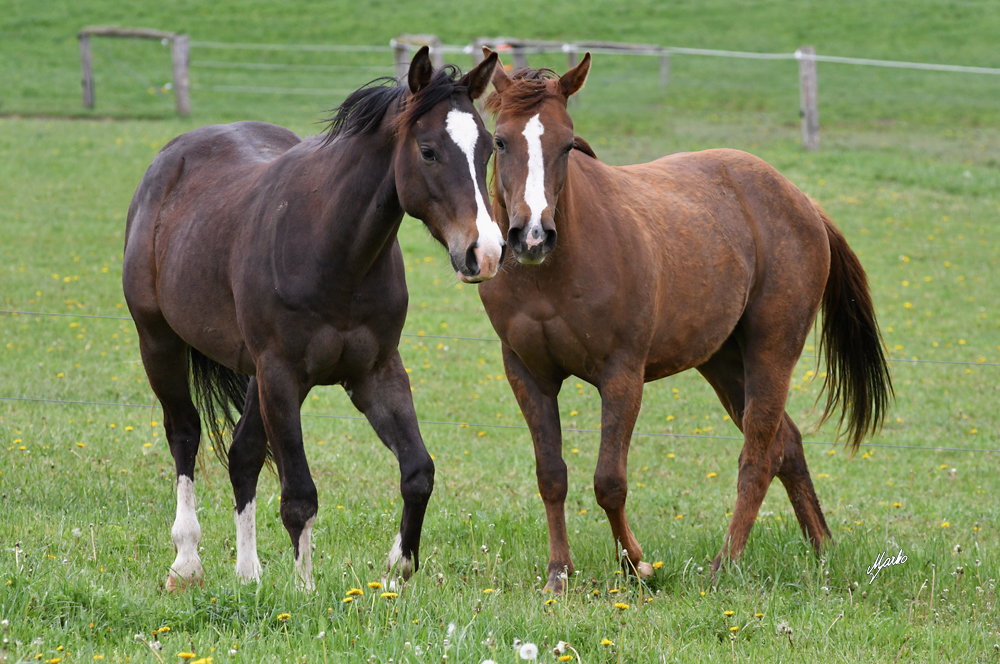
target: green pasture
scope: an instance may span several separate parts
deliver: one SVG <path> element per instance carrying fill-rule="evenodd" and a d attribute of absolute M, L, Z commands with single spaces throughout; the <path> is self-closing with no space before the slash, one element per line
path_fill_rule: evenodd
<path fill-rule="evenodd" d="M 734 502 L 740 439 L 707 384 L 693 372 L 648 385 L 629 460 L 629 519 L 657 573 L 643 585 L 621 577 L 605 517 L 592 496 L 600 401 L 594 388 L 570 379 L 561 393 L 564 428 L 564 452 L 571 473 L 567 515 L 576 574 L 565 597 L 542 595 L 547 555 L 544 511 L 536 487 L 530 438 L 504 379 L 498 342 L 458 339 L 495 337 L 473 287 L 457 284 L 441 247 L 411 218 L 399 235 L 407 265 L 411 307 L 401 349 L 438 477 L 424 530 L 420 570 L 397 598 L 373 589 L 398 526 L 401 505 L 395 461 L 338 387 L 314 389 L 303 408 L 306 445 L 321 499 L 314 538 L 317 591 L 308 595 L 295 589 L 291 548 L 278 514 L 278 480 L 265 472 L 259 487 L 258 544 L 265 575 L 260 585 L 241 586 L 233 575 L 235 536 L 228 476 L 209 452 L 196 475 L 206 586 L 174 597 L 161 588 L 173 555 L 169 532 L 174 513 L 173 464 L 138 354 L 134 328 L 126 317 L 120 283 L 124 219 L 132 193 L 157 150 L 179 133 L 211 122 L 265 118 L 307 134 L 338 97 L 230 94 L 194 89 L 192 118 L 174 119 L 171 96 L 139 84 L 169 81 L 169 56 L 158 43 L 101 42 L 97 54 L 97 109 L 80 109 L 75 31 L 84 24 L 116 23 L 185 31 L 202 41 L 382 44 L 398 32 L 435 32 L 450 44 L 486 34 L 602 39 L 758 51 L 789 51 L 804 43 L 840 55 L 1000 67 L 993 41 L 1000 19 L 995 4 L 882 3 L 745 3 L 575 3 L 480 5 L 352 3 L 157 3 L 138 9 L 96 0 L 84 3 L 14 3 L 0 20 L 0 193 L 0 297 L 3 310 L 72 314 L 60 317 L 0 314 L 0 618 L 10 621 L 0 662 L 179 662 L 178 652 L 225 662 L 515 662 L 514 639 L 539 645 L 539 661 L 560 661 L 551 651 L 562 640 L 582 662 L 995 662 L 1000 660 L 998 457 L 1000 446 L 1000 293 L 998 287 L 1000 193 L 1000 78 L 820 67 L 821 152 L 808 154 L 798 146 L 796 64 L 675 58 L 670 87 L 657 89 L 655 63 L 600 56 L 574 113 L 578 131 L 609 164 L 648 160 L 669 152 L 725 146 L 748 150 L 766 159 L 827 209 L 868 269 L 898 395 L 881 435 L 852 459 L 829 426 L 814 431 L 818 365 L 811 341 L 796 371 L 787 409 L 807 434 L 807 458 L 836 543 L 820 558 L 809 552 L 780 483 L 773 485 L 742 561 L 713 580 L 707 563 L 718 551 Z M 196 84 L 347 89 L 383 72 L 372 70 L 258 72 L 194 67 Z M 198 53 L 193 61 L 376 66 L 389 54 Z M 909 557 L 870 583 L 866 571 L 881 551 Z M 562 68 L 561 56 L 531 61 Z M 343 602 L 351 587 L 365 593 Z"/>

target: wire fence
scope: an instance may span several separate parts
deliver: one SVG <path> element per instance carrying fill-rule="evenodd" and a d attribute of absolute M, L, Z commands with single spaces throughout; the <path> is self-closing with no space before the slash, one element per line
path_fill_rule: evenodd
<path fill-rule="evenodd" d="M 92 315 L 88 314 L 39 312 L 12 310 L 0 310 L 0 314 L 60 317 L 69 317 L 103 319 L 120 320 L 133 322 L 132 317 Z M 984 359 L 975 361 L 949 360 L 933 360 L 906 358 L 897 358 L 887 357 L 890 362 L 963 365 L 978 366 L 996 366 L 1000 367 L 1000 363 L 988 362 Z M 402 333 L 402 337 L 444 339 L 453 340 L 489 342 L 500 342 L 498 337 L 470 337 L 466 336 Z M 800 357 L 817 358 L 821 356 L 804 354 Z"/>
<path fill-rule="evenodd" d="M 133 408 L 150 408 L 159 407 L 159 403 L 139 404 L 133 403 L 58 399 L 20 396 L 0 396 L 0 401 L 55 404 L 64 405 Z M 863 447 L 935 451 L 1000 453 L 1000 449 L 910 445 L 864 442 Z M 11 310 L 0 310 L 0 314 L 15 316 L 23 315 L 34 316 L 84 318 L 127 321 L 132 322 L 131 317 Z M 431 420 L 418 420 L 418 424 L 425 425 L 529 431 L 527 426 Z M 743 441 L 742 437 L 707 434 L 633 431 L 633 436 L 668 438 L 682 438 Z M 459 341 L 498 342 L 499 338 L 417 334 L 403 333 L 403 337 L 445 339 Z M 948 364 L 982 366 L 1000 366 L 1000 363 L 955 361 L 915 360 L 901 358 L 888 358 L 892 362 L 923 362 L 933 364 Z M 362 416 L 334 415 L 303 413 L 301 417 L 350 420 L 367 420 Z M 563 428 L 562 432 L 578 434 L 599 434 L 601 429 Z M 836 441 L 824 441 L 802 440 L 803 444 L 835 446 Z M 802 357 L 818 358 L 818 355 L 803 355 Z"/>

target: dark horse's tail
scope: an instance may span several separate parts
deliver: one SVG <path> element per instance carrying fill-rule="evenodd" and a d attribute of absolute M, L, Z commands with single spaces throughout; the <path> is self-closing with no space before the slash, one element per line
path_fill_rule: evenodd
<path fill-rule="evenodd" d="M 890 374 L 865 272 L 858 258 L 829 217 L 817 207 L 827 229 L 831 254 L 830 270 L 823 298 L 823 320 L 819 354 L 826 357 L 827 371 L 822 390 L 826 392 L 826 404 L 820 423 L 825 422 L 835 408 L 841 409 L 838 431 L 846 419 L 848 440 L 853 452 L 857 451 L 863 439 L 879 431 L 893 394 Z"/>
<path fill-rule="evenodd" d="M 243 413 L 250 376 L 239 373 L 212 360 L 193 348 L 189 348 L 189 359 L 196 402 L 212 438 L 212 446 L 216 455 L 224 465 L 228 468 L 228 453 L 224 436 L 227 430 L 234 431 L 236 424 L 233 412 Z"/>

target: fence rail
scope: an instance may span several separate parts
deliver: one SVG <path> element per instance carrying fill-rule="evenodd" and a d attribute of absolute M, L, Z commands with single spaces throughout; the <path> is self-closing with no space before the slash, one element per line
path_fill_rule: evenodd
<path fill-rule="evenodd" d="M 510 56 L 514 69 L 527 66 L 527 55 L 559 53 L 565 54 L 569 68 L 575 66 L 581 52 L 659 58 L 659 85 L 662 90 L 669 86 L 672 55 L 761 60 L 798 60 L 800 76 L 800 114 L 802 121 L 802 142 L 806 149 L 817 150 L 819 146 L 819 98 L 817 64 L 822 63 L 981 75 L 1000 75 L 1000 68 L 859 58 L 817 54 L 812 46 L 804 46 L 793 52 L 767 53 L 600 41 L 545 41 L 506 37 L 482 37 L 467 45 L 446 45 L 434 34 L 400 34 L 387 45 L 238 43 L 207 41 L 189 41 L 188 36 L 140 28 L 93 27 L 80 30 L 80 42 L 84 106 L 92 109 L 94 102 L 92 68 L 89 41 L 91 36 L 135 37 L 171 40 L 174 66 L 174 90 L 179 114 L 186 115 L 191 111 L 188 93 L 188 49 L 277 52 L 392 53 L 392 65 L 286 65 L 267 63 L 248 63 L 197 61 L 189 64 L 197 68 L 291 71 L 337 71 L 336 67 L 347 69 L 394 69 L 398 78 L 405 77 L 411 55 L 422 46 L 429 46 L 434 66 L 442 67 L 446 55 L 468 55 L 476 65 L 482 60 L 482 46 L 488 46 Z M 306 95 L 345 94 L 343 90 L 306 87 L 282 87 L 247 85 L 203 85 L 195 86 L 197 90 L 236 93 Z"/>

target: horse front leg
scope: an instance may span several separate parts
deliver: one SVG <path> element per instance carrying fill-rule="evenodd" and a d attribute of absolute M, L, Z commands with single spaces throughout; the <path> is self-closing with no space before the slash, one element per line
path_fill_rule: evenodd
<path fill-rule="evenodd" d="M 632 432 L 640 409 L 644 382 L 643 371 L 611 364 L 606 370 L 600 389 L 602 404 L 601 442 L 594 480 L 595 495 L 597 502 L 606 512 L 624 571 L 644 578 L 653 574 L 653 567 L 648 563 L 642 561 L 642 550 L 629 526 L 625 511 L 625 504 L 627 496 L 627 458 Z"/>
<path fill-rule="evenodd" d="M 299 584 L 307 590 L 315 589 L 312 572 L 311 551 L 311 533 L 318 509 L 318 494 L 310 473 L 303 445 L 300 408 L 308 390 L 291 364 L 272 356 L 258 358 L 257 379 L 260 410 L 267 439 L 270 443 L 281 485 L 280 508 L 281 519 L 292 541 Z"/>
<path fill-rule="evenodd" d="M 567 467 L 562 457 L 561 428 L 558 407 L 558 395 L 562 381 L 542 379 L 533 374 L 513 351 L 505 345 L 503 349 L 503 359 L 507 377 L 532 436 L 536 461 L 536 474 L 539 490 L 545 507 L 548 526 L 549 552 L 548 576 L 544 591 L 559 593 L 564 590 L 563 575 L 573 574 L 574 569 L 569 550 L 565 514 L 565 503 L 568 487 Z"/>
<path fill-rule="evenodd" d="M 404 503 L 399 532 L 386 562 L 386 576 L 390 577 L 397 562 L 404 582 L 419 568 L 419 548 L 422 526 L 428 502 L 433 489 L 435 468 L 421 436 L 414 407 L 409 381 L 397 350 L 386 361 L 375 367 L 362 379 L 344 385 L 354 404 L 366 417 L 381 440 L 396 455 L 400 471 L 400 491 Z"/>

